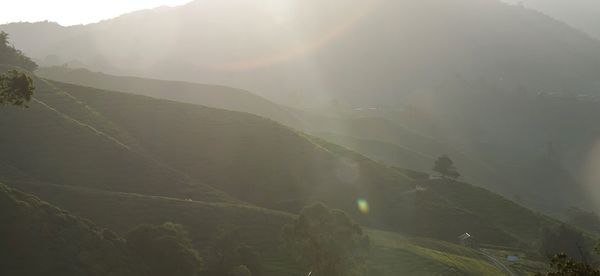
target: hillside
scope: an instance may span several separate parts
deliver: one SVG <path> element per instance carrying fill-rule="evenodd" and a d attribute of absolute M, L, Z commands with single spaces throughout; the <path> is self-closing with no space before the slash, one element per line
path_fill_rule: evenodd
<path fill-rule="evenodd" d="M 3 178 L 8 183 L 25 180 L 106 190 L 216 202 L 246 202 L 268 208 L 296 212 L 310 202 L 321 201 L 346 211 L 366 225 L 411 234 L 451 240 L 466 231 L 475 232 L 487 243 L 519 246 L 536 242 L 519 231 L 507 231 L 465 209 L 449 207 L 443 199 L 422 197 L 415 191 L 415 183 L 399 171 L 328 143 L 313 138 L 267 119 L 245 113 L 241 113 L 61 83 L 38 80 L 36 100 L 28 110 L 6 108 L 1 111 L 0 126 L 12 130 L 0 138 L 2 169 L 8 172 Z M 361 198 L 369 200 L 371 212 L 367 215 L 360 213 L 355 202 Z M 461 218 L 462 224 L 447 225 L 441 218 L 450 215 Z M 543 218 L 532 215 L 531 221 L 543 221 Z M 519 207 L 521 211 L 530 214 L 526 209 Z"/>
<path fill-rule="evenodd" d="M 70 69 L 66 67 L 45 67 L 36 71 L 37 76 L 57 81 L 108 90 L 117 91 L 163 99 L 206 106 L 216 108 L 249 113 L 272 119 L 287 125 L 297 125 L 296 119 L 281 107 L 265 99 L 242 90 L 223 86 L 171 81 L 115 76 L 94 72 L 84 69 Z"/>
<path fill-rule="evenodd" d="M 207 185 L 194 180 L 157 160 L 150 158 L 130 136 L 102 116 L 67 93 L 40 79 L 35 84 L 37 88 L 34 103 L 26 110 L 8 107 L 0 109 L 0 128 L 8 130 L 0 138 L 0 168 L 9 172 L 0 175 L 0 180 L 7 182 L 15 178 L 20 180 L 24 177 L 41 181 L 69 185 L 93 187 L 99 189 L 169 195 L 177 197 L 201 199 L 209 201 L 236 201 L 223 193 Z"/>
<path fill-rule="evenodd" d="M 242 205 L 214 203 L 194 202 L 162 197 L 152 197 L 135 194 L 117 193 L 65 186 L 21 182 L 15 184 L 18 188 L 43 196 L 53 203 L 68 209 L 73 209 L 77 215 L 90 218 L 102 225 L 121 233 L 139 223 L 161 223 L 165 221 L 171 221 L 185 225 L 199 250 L 203 251 L 223 228 L 233 227 L 243 233 L 243 242 L 260 250 L 264 266 L 264 275 L 289 275 L 293 273 L 302 273 L 280 250 L 279 233 L 282 225 L 289 222 L 294 216 L 289 214 Z M 416 275 L 467 275 L 498 274 L 500 270 L 475 250 L 453 244 L 433 240 L 409 238 L 393 233 L 371 230 L 369 234 L 373 244 L 369 265 L 376 275 L 401 275 L 405 274 Z"/>
<path fill-rule="evenodd" d="M 596 1 L 578 0 L 567 2 L 556 0 L 531 0 L 524 3 L 526 7 L 535 10 L 562 21 L 577 29 L 582 31 L 597 39 L 600 39 L 600 19 L 597 15 L 600 10 L 600 4 Z M 513 0 L 501 0 L 505 2 L 515 4 L 519 4 L 520 2 Z"/>
<path fill-rule="evenodd" d="M 108 275 L 147 275 L 145 268 L 127 249 L 124 240 L 111 231 L 100 228 L 88 221 L 78 218 L 35 197 L 10 188 L 0 183 L 0 249 L 0 275 L 95 275 L 99 276 Z"/>
<path fill-rule="evenodd" d="M 498 228 L 495 221 L 484 219 L 467 208 L 450 207 L 445 200 L 437 197 L 431 198 L 415 191 L 415 184 L 401 172 L 324 141 L 311 138 L 268 120 L 246 114 L 231 112 L 131 95 L 75 86 L 67 84 L 53 83 L 58 87 L 72 95 L 130 133 L 157 159 L 202 182 L 207 183 L 240 199 L 264 207 L 295 212 L 309 202 L 322 201 L 334 207 L 343 209 L 368 225 L 407 233 L 451 240 L 465 232 L 474 232 L 488 243 L 521 245 L 533 242 L 532 237 L 518 230 L 508 231 Z M 514 205 L 534 223 L 530 231 L 536 231 L 546 220 L 524 208 Z M 369 216 L 362 215 L 356 208 L 355 201 L 360 198 L 365 198 L 371 203 Z M 461 218 L 460 224 L 449 224 L 442 221 L 443 217 Z M 497 199 L 486 197 L 492 205 Z M 468 191 L 471 186 L 464 186 Z"/>
<path fill-rule="evenodd" d="M 464 81 L 473 84 L 497 86 L 511 92 L 522 86 L 531 91 L 553 91 L 564 87 L 578 94 L 596 93 L 600 59 L 600 42 L 554 19 L 523 7 L 504 4 L 497 0 L 454 0 L 446 1 L 424 0 L 330 1 L 326 3 L 321 1 L 271 0 L 258 5 L 254 1 L 228 0 L 224 1 L 195 1 L 183 6 L 141 11 L 93 24 L 75 27 L 61 27 L 52 23 L 16 23 L 0 26 L 0 30 L 13 34 L 15 46 L 39 60 L 53 60 L 52 65 L 67 63 L 97 71 L 175 80 L 223 84 L 250 90 L 277 102 L 303 106 L 341 102 L 356 106 L 379 104 L 395 106 L 402 103 L 407 96 L 416 92 L 433 90 L 451 83 Z M 39 38 L 32 43 L 31 37 Z"/>

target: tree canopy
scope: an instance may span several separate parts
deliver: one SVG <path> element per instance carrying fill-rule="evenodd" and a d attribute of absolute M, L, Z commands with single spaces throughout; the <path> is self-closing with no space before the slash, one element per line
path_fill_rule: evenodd
<path fill-rule="evenodd" d="M 460 176 L 460 172 L 459 174 L 454 164 L 454 162 L 446 155 L 442 155 L 436 160 L 434 164 L 433 171 L 434 171 L 440 174 L 443 178 L 458 179 Z"/>
<path fill-rule="evenodd" d="M 359 274 L 364 267 L 365 255 L 369 245 L 369 239 L 358 224 L 353 221 L 343 211 L 330 209 L 322 204 L 317 204 L 304 209 L 297 220 L 292 224 L 283 227 L 283 236 L 285 247 L 293 256 L 310 270 L 313 276 L 343 276 Z"/>
<path fill-rule="evenodd" d="M 32 98 L 35 88 L 32 81 L 31 77 L 27 74 L 16 70 L 9 70 L 7 73 L 0 75 L 0 105 L 9 105 L 27 107 Z"/>

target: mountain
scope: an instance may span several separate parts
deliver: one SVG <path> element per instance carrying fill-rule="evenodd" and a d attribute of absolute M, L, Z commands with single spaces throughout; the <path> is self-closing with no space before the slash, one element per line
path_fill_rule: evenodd
<path fill-rule="evenodd" d="M 394 106 L 403 103 L 407 95 L 421 91 L 441 90 L 450 83 L 464 82 L 471 84 L 494 86 L 510 91 L 522 87 L 530 91 L 588 94 L 598 91 L 597 75 L 600 71 L 600 43 L 562 23 L 540 13 L 494 0 L 461 0 L 443 1 L 427 0 L 321 1 L 273 0 L 259 3 L 239 0 L 216 1 L 204 0 L 173 8 L 161 8 L 127 14 L 117 18 L 79 27 L 61 27 L 51 23 L 12 23 L 0 28 L 12 34 L 16 46 L 39 60 L 57 56 L 61 62 L 104 72 L 207 83 L 215 83 L 248 89 L 277 102 L 303 106 L 341 102 L 356 106 L 379 104 Z M 32 37 L 43 30 L 46 34 L 33 43 L 23 37 Z"/>
<path fill-rule="evenodd" d="M 33 196 L 10 188 L 0 183 L 0 238 L 0 274 L 5 275 L 140 275 L 147 275 L 145 266 L 137 260 L 135 256 L 128 251 L 125 241 L 113 232 L 98 227 L 89 221 L 76 217 L 65 211 L 40 200 Z"/>
<path fill-rule="evenodd" d="M 600 39 L 600 21 L 598 14 L 600 11 L 600 5 L 597 1 L 581 0 L 570 1 L 568 2 L 557 0 L 529 0 L 525 1 L 507 0 L 503 0 L 504 2 L 523 5 L 528 8 L 536 10 L 562 21 L 580 30 L 585 32 L 596 39 Z"/>

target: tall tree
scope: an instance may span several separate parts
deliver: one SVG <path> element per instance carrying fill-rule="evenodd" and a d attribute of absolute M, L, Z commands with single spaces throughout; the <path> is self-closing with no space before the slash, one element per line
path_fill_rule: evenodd
<path fill-rule="evenodd" d="M 369 243 L 368 236 L 363 232 L 362 228 L 342 211 L 330 209 L 320 203 L 304 209 L 297 220 L 292 224 L 283 227 L 283 236 L 285 247 L 293 256 L 310 270 L 312 276 L 339 276 L 358 275 L 364 267 L 365 258 Z"/>
<path fill-rule="evenodd" d="M 433 171 L 439 173 L 442 177 L 452 179 L 458 179 L 460 176 L 460 172 L 459 174 L 454 164 L 454 162 L 446 155 L 442 155 L 436 160 L 434 164 Z"/>

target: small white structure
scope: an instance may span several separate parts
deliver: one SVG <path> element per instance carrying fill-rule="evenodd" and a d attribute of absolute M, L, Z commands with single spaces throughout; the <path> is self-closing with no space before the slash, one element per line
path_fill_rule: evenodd
<path fill-rule="evenodd" d="M 467 242 L 471 237 L 472 236 L 468 233 L 463 233 L 465 234 L 460 235 L 458 238 L 460 244 L 465 245 L 467 244 Z"/>

